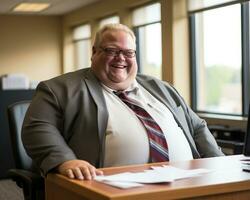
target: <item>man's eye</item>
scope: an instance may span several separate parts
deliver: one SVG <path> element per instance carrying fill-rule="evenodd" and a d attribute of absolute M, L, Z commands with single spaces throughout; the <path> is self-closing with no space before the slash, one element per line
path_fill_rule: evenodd
<path fill-rule="evenodd" d="M 134 51 L 125 51 L 125 54 L 128 55 L 133 55 L 134 53 Z"/>
<path fill-rule="evenodd" d="M 124 54 L 129 57 L 133 57 L 135 55 L 135 51 L 125 51 Z"/>
<path fill-rule="evenodd" d="M 106 52 L 111 54 L 115 54 L 117 51 L 118 50 L 112 49 L 106 49 Z"/>

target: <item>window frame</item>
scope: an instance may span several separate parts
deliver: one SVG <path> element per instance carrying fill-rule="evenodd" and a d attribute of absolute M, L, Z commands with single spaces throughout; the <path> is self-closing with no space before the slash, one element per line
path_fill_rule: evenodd
<path fill-rule="evenodd" d="M 220 115 L 241 116 L 245 117 L 248 116 L 248 110 L 250 98 L 250 86 L 249 88 L 250 80 L 250 50 L 249 52 L 250 38 L 249 24 L 250 20 L 249 10 L 250 2 L 233 2 L 231 3 L 226 3 L 221 5 L 208 7 L 206 8 L 193 11 L 189 12 L 189 29 L 190 51 L 190 55 L 191 77 L 191 106 L 194 111 L 198 113 L 206 113 Z M 241 57 L 242 67 L 241 74 L 242 80 L 241 84 L 242 88 L 242 113 L 240 114 L 218 113 L 209 111 L 198 110 L 197 99 L 197 66 L 196 59 L 197 51 L 196 53 L 195 19 L 195 14 L 210 10 L 228 6 L 232 5 L 234 4 L 241 4 L 241 36 L 242 59 Z"/>
<path fill-rule="evenodd" d="M 249 26 L 250 21 L 250 17 L 249 12 L 250 3 L 249 2 L 245 2 L 241 4 L 241 8 L 242 14 L 241 12 L 242 18 L 242 59 L 242 90 L 243 100 L 242 104 L 243 106 L 242 110 L 243 112 L 243 116 L 247 116 L 248 112 L 248 108 L 250 101 L 250 86 L 249 88 L 250 82 L 250 50 L 249 52 L 250 44 L 250 38 L 249 33 L 250 35 L 250 28 L 249 30 L 250 24 Z"/>
<path fill-rule="evenodd" d="M 131 26 L 136 38 L 136 57 L 138 69 L 138 72 L 136 73 L 140 73 L 142 72 L 142 68 L 140 60 L 140 54 L 141 52 L 139 46 L 140 48 L 139 40 L 140 42 L 140 38 L 139 29 L 145 27 L 149 25 L 154 25 L 152 24 L 160 23 L 161 27 L 161 31 L 162 29 L 162 19 L 154 21 L 147 23 L 140 24 L 138 25 L 133 25 L 133 23 L 131 23 Z M 136 9 L 138 9 L 149 6 L 155 4 L 159 3 L 160 5 L 160 10 L 162 6 L 162 3 L 158 1 L 157 1 L 152 3 L 152 2 L 141 5 L 133 8 L 130 13 L 131 13 L 131 17 L 132 17 L 133 14 L 132 14 Z M 161 71 L 163 71 L 163 67 L 161 62 Z M 161 72 L 161 79 L 163 76 L 163 72 Z M 162 58 L 163 60 L 163 56 L 162 54 Z M 161 18 L 161 15 L 160 16 Z"/>
<path fill-rule="evenodd" d="M 88 42 L 89 40 L 90 44 L 91 47 L 91 25 L 88 23 L 84 23 L 86 24 L 84 24 L 79 25 L 73 28 L 76 28 L 82 26 L 89 25 L 90 29 L 90 36 L 81 38 L 79 39 L 72 38 L 73 48 L 73 53 L 74 51 L 73 56 L 74 68 L 78 70 L 83 68 L 80 68 L 82 67 L 76 65 L 76 45 L 83 41 Z M 85 67 L 84 65 L 83 67 Z M 87 65 L 86 67 L 88 67 Z M 91 52 L 90 53 L 91 55 Z"/>
<path fill-rule="evenodd" d="M 135 35 L 136 39 L 136 56 L 138 68 L 138 72 L 141 73 L 141 69 L 140 56 L 140 50 L 139 46 L 140 47 L 139 43 L 140 39 L 139 29 L 147 26 L 155 24 L 160 23 L 161 26 L 161 21 L 156 21 L 154 22 L 148 23 L 136 26 L 133 26 L 133 31 Z"/>

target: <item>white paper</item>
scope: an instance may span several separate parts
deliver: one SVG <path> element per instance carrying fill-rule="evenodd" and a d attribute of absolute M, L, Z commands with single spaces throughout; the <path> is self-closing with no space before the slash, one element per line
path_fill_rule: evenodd
<path fill-rule="evenodd" d="M 126 189 L 131 188 L 144 186 L 144 184 L 138 183 L 126 182 L 110 181 L 100 181 L 102 182 L 109 185 L 123 189 Z"/>
<path fill-rule="evenodd" d="M 162 174 L 155 170 L 148 170 L 143 172 L 133 173 L 129 172 L 112 175 L 106 176 L 98 176 L 97 175 L 96 180 L 103 181 L 112 181 L 127 182 L 146 183 L 157 183 L 170 182 L 174 181 L 174 180 L 171 174 L 170 174 L 163 176 L 162 175 Z"/>
<path fill-rule="evenodd" d="M 173 174 L 172 175 L 175 181 L 176 180 L 186 178 L 197 176 L 199 176 L 201 174 L 207 173 L 213 171 L 211 170 L 205 169 L 203 168 L 187 170 L 174 167 L 166 165 L 162 165 L 164 166 L 152 166 L 151 168 L 159 173 L 163 176 L 165 176 L 169 174 Z"/>
<path fill-rule="evenodd" d="M 121 173 L 112 175 L 104 176 L 96 176 L 95 180 L 98 181 L 121 188 L 128 188 L 132 187 L 141 186 L 143 184 L 152 183 L 163 183 L 172 182 L 176 180 L 190 177 L 197 176 L 201 174 L 211 172 L 211 170 L 205 169 L 197 169 L 187 170 L 174 167 L 165 165 L 163 166 L 152 166 L 151 169 L 140 172 L 135 173 L 129 172 Z M 133 184 L 137 184 L 141 184 L 141 185 L 135 185 L 133 186 Z"/>

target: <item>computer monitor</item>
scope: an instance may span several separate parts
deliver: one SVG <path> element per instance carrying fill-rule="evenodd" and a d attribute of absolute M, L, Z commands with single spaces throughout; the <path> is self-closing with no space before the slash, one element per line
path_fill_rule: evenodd
<path fill-rule="evenodd" d="M 245 138 L 244 149 L 244 154 L 245 156 L 249 156 L 250 158 L 250 104 L 249 106 L 249 110 L 248 114 L 247 127 Z"/>

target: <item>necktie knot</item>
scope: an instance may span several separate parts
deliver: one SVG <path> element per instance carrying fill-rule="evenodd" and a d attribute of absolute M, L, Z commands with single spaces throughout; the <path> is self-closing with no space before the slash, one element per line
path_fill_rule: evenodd
<path fill-rule="evenodd" d="M 114 92 L 115 95 L 119 97 L 122 101 L 126 101 L 128 98 L 128 93 L 130 92 L 126 91 L 118 91 Z"/>
<path fill-rule="evenodd" d="M 113 93 L 119 97 L 119 96 L 123 96 L 123 95 L 127 96 L 129 92 L 127 91 L 114 91 Z"/>

